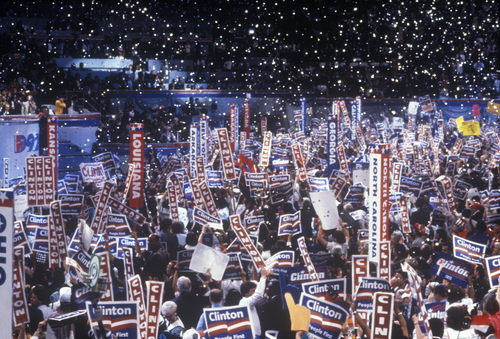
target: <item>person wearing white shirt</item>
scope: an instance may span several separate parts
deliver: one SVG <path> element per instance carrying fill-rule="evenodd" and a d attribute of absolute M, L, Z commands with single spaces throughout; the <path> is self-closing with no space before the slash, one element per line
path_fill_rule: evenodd
<path fill-rule="evenodd" d="M 259 281 L 257 284 L 252 281 L 248 281 L 241 284 L 240 291 L 243 297 L 240 301 L 239 305 L 248 305 L 250 309 L 250 315 L 255 335 L 260 337 L 261 333 L 261 328 L 258 314 L 256 306 L 261 300 L 265 298 L 264 294 L 266 286 L 266 280 L 267 276 L 273 272 L 272 270 L 267 271 L 265 267 L 260 270 L 261 276 Z"/>

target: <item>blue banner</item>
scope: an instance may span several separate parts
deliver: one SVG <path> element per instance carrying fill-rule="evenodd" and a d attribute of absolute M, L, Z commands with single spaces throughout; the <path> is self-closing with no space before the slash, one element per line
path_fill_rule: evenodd
<path fill-rule="evenodd" d="M 468 275 L 473 274 L 473 270 L 471 266 L 466 262 L 451 255 L 441 252 L 439 252 L 434 262 L 429 271 L 430 274 L 435 275 L 457 285 L 464 288 L 467 287 L 468 281 Z"/>
<path fill-rule="evenodd" d="M 329 178 L 332 172 L 339 169 L 339 162 L 337 150 L 338 144 L 338 117 L 328 117 L 328 137 L 327 141 L 328 151 L 328 157 L 327 164 L 328 162 L 327 173 L 327 177 Z"/>
<path fill-rule="evenodd" d="M 138 319 L 139 309 L 137 302 L 120 301 L 106 302 L 101 301 L 98 307 L 101 309 L 103 318 L 102 322 L 103 322 L 105 328 L 111 330 L 112 334 L 117 338 L 140 338 L 138 327 L 139 323 Z M 97 321 L 92 304 L 89 301 L 86 306 L 89 319 L 91 320 L 91 326 L 96 334 L 99 330 Z"/>
<path fill-rule="evenodd" d="M 250 314 L 249 306 L 245 305 L 246 306 L 238 306 L 214 308 L 209 309 L 205 307 L 204 312 L 207 327 L 207 331 L 209 335 L 210 339 L 232 339 L 253 338 L 254 336 Z"/>
<path fill-rule="evenodd" d="M 306 294 L 302 293 L 300 299 L 300 305 L 305 307 L 311 311 L 311 318 L 309 330 L 310 333 L 319 338 L 328 339 L 338 338 L 342 330 L 342 326 L 346 321 L 349 314 L 344 308 L 337 305 Z"/>
<path fill-rule="evenodd" d="M 390 284 L 387 280 L 380 278 L 371 278 L 363 277 L 359 285 L 355 294 L 355 298 L 356 308 L 359 311 L 372 311 L 373 305 L 373 296 L 375 292 L 384 291 L 392 291 L 392 288 Z"/>
<path fill-rule="evenodd" d="M 453 244 L 454 256 L 457 258 L 462 259 L 468 262 L 476 264 L 481 264 L 485 254 L 486 249 L 486 245 L 474 242 L 460 237 L 453 234 Z"/>
<path fill-rule="evenodd" d="M 308 294 L 317 298 L 326 300 L 342 306 L 346 296 L 346 278 L 340 279 L 331 279 L 323 280 L 316 282 L 302 283 L 302 291 Z"/>

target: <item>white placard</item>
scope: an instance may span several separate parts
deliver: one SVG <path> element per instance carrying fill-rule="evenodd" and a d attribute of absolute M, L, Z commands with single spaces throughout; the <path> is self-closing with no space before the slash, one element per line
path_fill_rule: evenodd
<path fill-rule="evenodd" d="M 337 201 L 333 191 L 325 191 L 321 192 L 310 192 L 311 201 L 317 214 L 320 218 L 322 222 L 322 227 L 324 230 L 328 230 L 337 228 L 342 226 L 339 223 L 339 217 L 337 207 Z"/>
<path fill-rule="evenodd" d="M 189 268 L 190 270 L 204 274 L 206 273 L 209 268 L 213 279 L 218 281 L 222 280 L 226 267 L 229 261 L 229 257 L 225 254 L 203 244 L 197 244 L 192 256 Z"/>

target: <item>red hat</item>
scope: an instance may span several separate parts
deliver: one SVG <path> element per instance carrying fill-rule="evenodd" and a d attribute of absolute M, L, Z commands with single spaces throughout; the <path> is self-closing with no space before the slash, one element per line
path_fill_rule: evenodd
<path fill-rule="evenodd" d="M 473 201 L 470 205 L 470 207 L 478 207 L 482 206 L 479 202 Z"/>

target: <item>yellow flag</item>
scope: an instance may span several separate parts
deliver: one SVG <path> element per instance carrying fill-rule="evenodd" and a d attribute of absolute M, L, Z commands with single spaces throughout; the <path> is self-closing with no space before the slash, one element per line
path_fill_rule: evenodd
<path fill-rule="evenodd" d="M 464 121 L 464 120 L 463 116 L 461 116 L 456 119 L 455 119 L 457 124 L 458 130 L 461 134 L 463 132 L 462 129 L 462 124 Z"/>
<path fill-rule="evenodd" d="M 464 136 L 469 136 L 480 135 L 480 125 L 479 121 L 463 121 L 461 127 L 462 125 L 462 132 Z"/>
<path fill-rule="evenodd" d="M 494 101 L 489 101 L 491 102 L 488 102 L 487 111 L 488 113 L 497 114 L 495 115 L 500 115 L 500 104 L 496 103 L 492 102 Z"/>

